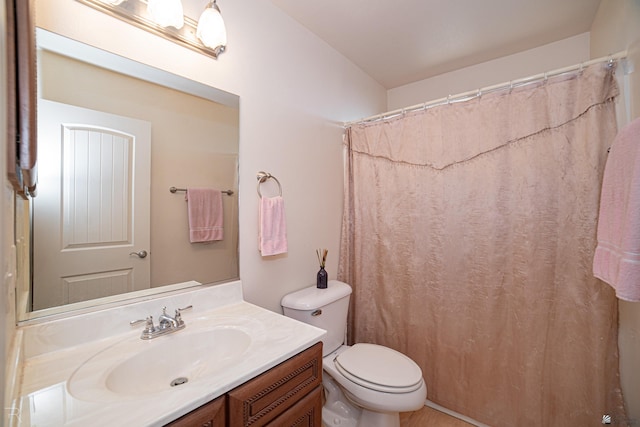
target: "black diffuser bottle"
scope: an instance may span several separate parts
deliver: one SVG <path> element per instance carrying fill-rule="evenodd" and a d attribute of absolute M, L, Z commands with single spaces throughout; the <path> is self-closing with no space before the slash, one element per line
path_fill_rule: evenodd
<path fill-rule="evenodd" d="M 317 274 L 317 288 L 322 289 L 326 289 L 328 285 L 328 275 L 325 269 L 321 265 L 320 269 Z"/>
<path fill-rule="evenodd" d="M 328 274 L 325 269 L 326 258 L 328 253 L 328 249 L 323 249 L 321 250 L 316 250 L 316 252 L 320 266 L 320 269 L 317 274 L 317 288 L 322 289 L 326 289 L 328 285 Z"/>

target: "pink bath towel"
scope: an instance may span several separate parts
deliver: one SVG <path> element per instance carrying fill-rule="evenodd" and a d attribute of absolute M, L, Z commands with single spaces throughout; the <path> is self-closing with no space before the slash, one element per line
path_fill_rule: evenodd
<path fill-rule="evenodd" d="M 636 119 L 620 131 L 612 144 L 605 168 L 601 197 L 597 234 L 597 245 L 593 265 L 594 276 L 611 285 L 615 290 L 618 298 L 629 301 L 640 301 L 640 119 Z"/>
<path fill-rule="evenodd" d="M 221 191 L 213 189 L 203 188 L 189 188 L 185 197 L 188 207 L 189 229 L 190 243 L 210 242 L 223 239 L 223 206 Z"/>
<path fill-rule="evenodd" d="M 268 256 L 286 253 L 288 249 L 287 241 L 284 202 L 281 196 L 268 198 L 266 197 L 260 197 L 259 216 L 259 250 L 262 256 Z"/>

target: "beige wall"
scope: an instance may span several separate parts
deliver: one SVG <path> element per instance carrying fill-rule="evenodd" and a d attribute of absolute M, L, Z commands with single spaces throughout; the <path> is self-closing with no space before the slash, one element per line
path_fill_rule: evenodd
<path fill-rule="evenodd" d="M 388 91 L 388 110 L 390 111 L 465 92 L 526 77 L 583 62 L 589 59 L 589 34 L 586 33 L 532 49 L 447 73 L 392 89 Z"/>
<path fill-rule="evenodd" d="M 596 58 L 627 49 L 628 55 L 629 68 L 636 68 L 633 72 L 628 75 L 630 110 L 621 121 L 623 126 L 626 120 L 640 118 L 640 0 L 602 0 L 599 10 L 591 29 L 591 56 Z M 620 301 L 619 308 L 619 341 L 621 381 L 629 418 L 640 424 L 640 303 L 633 303 Z M 618 74 L 625 74 L 619 68 Z"/>
<path fill-rule="evenodd" d="M 151 241 L 150 254 L 152 287 L 194 280 L 204 283 L 216 282 L 237 277 L 237 240 L 238 236 L 237 207 L 237 158 L 239 134 L 239 113 L 238 109 L 112 72 L 47 51 L 39 51 L 39 75 L 41 98 L 148 121 L 152 124 L 151 161 Z M 171 194 L 168 190 L 172 186 L 181 187 L 213 187 L 223 190 L 232 189 L 236 195 L 223 197 L 225 239 L 209 244 L 190 244 L 188 237 L 188 221 L 184 193 Z"/>

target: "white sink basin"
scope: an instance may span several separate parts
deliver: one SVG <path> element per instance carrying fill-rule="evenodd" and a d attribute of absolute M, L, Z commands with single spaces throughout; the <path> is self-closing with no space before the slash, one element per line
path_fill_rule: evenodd
<path fill-rule="evenodd" d="M 214 375 L 236 363 L 249 347 L 252 341 L 248 333 L 238 327 L 216 327 L 211 329 L 190 331 L 186 329 L 175 333 L 145 341 L 138 338 L 128 338 L 107 348 L 90 358 L 77 369 L 68 380 L 67 385 L 70 394 L 81 400 L 100 401 L 109 401 L 127 398 L 145 397 L 151 394 L 189 387 L 189 383 Z"/>

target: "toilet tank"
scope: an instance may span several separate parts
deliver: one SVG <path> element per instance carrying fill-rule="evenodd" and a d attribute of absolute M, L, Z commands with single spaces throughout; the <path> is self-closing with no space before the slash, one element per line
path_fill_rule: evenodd
<path fill-rule="evenodd" d="M 327 331 L 327 335 L 323 340 L 323 357 L 329 354 L 341 346 L 344 342 L 347 324 L 347 316 L 349 305 L 349 300 L 352 290 L 350 286 L 337 280 L 330 280 L 326 289 L 320 289 L 315 286 L 305 288 L 284 296 L 281 302 L 283 309 L 284 315 L 314 326 L 318 327 Z"/>

